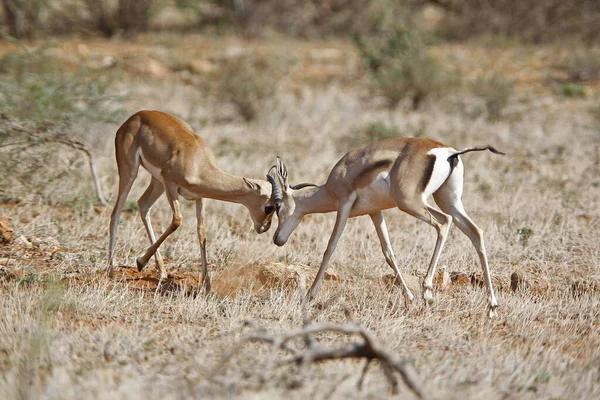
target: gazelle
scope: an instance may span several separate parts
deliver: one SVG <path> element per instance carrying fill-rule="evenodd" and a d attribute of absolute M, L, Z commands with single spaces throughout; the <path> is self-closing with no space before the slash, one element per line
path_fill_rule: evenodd
<path fill-rule="evenodd" d="M 264 233 L 269 229 L 274 211 L 274 205 L 270 197 L 272 187 L 267 181 L 234 176 L 223 171 L 218 167 L 214 156 L 203 139 L 195 134 L 189 125 L 175 116 L 157 111 L 139 111 L 128 119 L 117 131 L 115 141 L 116 158 L 119 176 L 119 188 L 117 200 L 111 216 L 108 275 L 112 277 L 115 239 L 121 212 L 141 164 L 153 177 L 147 189 L 138 200 L 139 210 L 151 245 L 143 256 L 137 257 L 137 267 L 140 272 L 154 255 L 160 280 L 167 277 L 162 257 L 158 249 L 165 239 L 180 226 L 182 218 L 179 200 L 179 195 L 196 202 L 197 232 L 201 249 L 202 277 L 206 290 L 210 291 L 210 281 L 207 269 L 205 220 L 203 198 L 208 198 L 243 204 L 249 211 L 257 233 Z M 173 213 L 172 221 L 164 233 L 156 241 L 149 216 L 150 208 L 165 191 Z"/>
<path fill-rule="evenodd" d="M 306 214 L 337 212 L 336 222 L 318 272 L 307 297 L 311 299 L 316 295 L 333 252 L 349 218 L 364 215 L 369 215 L 375 227 L 386 261 L 393 270 L 409 302 L 414 298 L 399 270 L 390 242 L 382 210 L 395 207 L 433 226 L 437 232 L 436 246 L 423 285 L 423 297 L 426 302 L 433 302 L 433 279 L 438 261 L 452 222 L 470 239 L 478 254 L 489 296 L 489 315 L 494 317 L 497 302 L 492 285 L 482 232 L 467 215 L 462 204 L 463 180 L 464 167 L 459 155 L 473 151 L 489 150 L 498 154 L 504 154 L 490 146 L 456 151 L 435 140 L 410 138 L 393 138 L 351 151 L 341 158 L 331 171 L 325 184 L 321 186 L 309 184 L 290 186 L 288 182 L 288 172 L 284 163 L 278 156 L 277 164 L 271 168 L 267 177 L 273 188 L 272 194 L 279 220 L 273 239 L 276 245 L 283 246 Z M 441 211 L 431 206 L 427 200 L 432 194 Z"/>

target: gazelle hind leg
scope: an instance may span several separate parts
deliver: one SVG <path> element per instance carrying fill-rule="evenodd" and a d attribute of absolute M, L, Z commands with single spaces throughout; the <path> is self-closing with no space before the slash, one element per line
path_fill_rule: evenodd
<path fill-rule="evenodd" d="M 137 262 L 138 270 L 143 269 L 150 259 L 157 251 L 160 246 L 165 240 L 170 235 L 181 226 L 182 215 L 178 198 L 177 187 L 172 184 L 165 184 L 165 191 L 173 213 L 172 222 L 155 243 L 152 244 L 147 250 L 144 255 L 137 258 Z M 159 279 L 163 279 L 167 277 L 166 271 L 159 271 Z"/>
<path fill-rule="evenodd" d="M 423 202 L 421 206 L 409 206 L 405 204 L 398 205 L 401 210 L 429 224 L 435 228 L 437 233 L 437 237 L 435 247 L 428 269 L 423 285 L 423 298 L 428 303 L 434 302 L 433 289 L 433 279 L 442 250 L 448 235 L 449 229 L 452 221 L 452 217 L 434 208 Z"/>
<path fill-rule="evenodd" d="M 116 202 L 111 215 L 110 227 L 109 256 L 107 272 L 108 276 L 112 278 L 114 267 L 114 247 L 121 213 L 126 201 L 128 195 L 135 180 L 136 179 L 139 167 L 139 163 L 134 163 L 133 168 L 119 168 L 119 188 Z"/>
<path fill-rule="evenodd" d="M 492 317 L 496 315 L 496 309 L 498 305 L 491 280 L 491 276 L 484 243 L 483 233 L 468 216 L 465 210 L 461 199 L 462 193 L 462 175 L 453 176 L 433 195 L 436 202 L 443 211 L 452 215 L 454 222 L 458 227 L 471 241 L 478 255 L 489 297 L 489 316 Z"/>
<path fill-rule="evenodd" d="M 437 230 L 437 238 L 435 247 L 423 285 L 424 290 L 423 295 L 425 301 L 431 304 L 434 300 L 433 291 L 433 280 L 441 253 L 445 244 L 452 221 L 452 217 L 432 207 L 427 206 L 427 211 L 437 222 L 430 221 L 430 224 Z"/>
<path fill-rule="evenodd" d="M 206 232 L 205 223 L 204 200 L 199 198 L 196 202 L 197 230 L 201 253 L 202 273 L 202 283 L 204 287 L 207 294 L 210 292 L 211 288 L 210 275 L 209 277 L 206 250 Z"/>
<path fill-rule="evenodd" d="M 389 235 L 382 211 L 370 215 L 380 241 L 384 257 L 387 263 L 392 269 L 396 275 L 396 278 L 402 286 L 405 297 L 408 302 L 413 302 L 414 297 L 407 285 L 397 265 L 396 259 L 389 239 Z"/>
<path fill-rule="evenodd" d="M 155 243 L 156 239 L 152 226 L 149 215 L 150 210 L 152 206 L 156 201 L 164 192 L 164 186 L 159 180 L 153 177 L 147 189 L 138 200 L 140 215 L 145 227 L 151 245 Z M 155 256 L 156 266 L 160 276 L 166 274 L 163 260 L 159 250 L 157 250 Z"/>

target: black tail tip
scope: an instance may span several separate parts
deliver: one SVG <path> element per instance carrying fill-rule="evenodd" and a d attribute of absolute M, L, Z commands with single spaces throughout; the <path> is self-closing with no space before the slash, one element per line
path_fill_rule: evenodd
<path fill-rule="evenodd" d="M 487 146 L 487 149 L 491 151 L 493 153 L 501 155 L 505 155 L 505 153 L 498 150 L 495 147 L 491 146 Z"/>

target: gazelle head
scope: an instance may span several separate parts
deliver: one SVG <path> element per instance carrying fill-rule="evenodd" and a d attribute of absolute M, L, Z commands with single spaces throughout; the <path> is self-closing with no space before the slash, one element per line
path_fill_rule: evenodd
<path fill-rule="evenodd" d="M 269 230 L 275 210 L 274 202 L 271 195 L 272 189 L 266 181 L 243 178 L 245 182 L 256 195 L 251 197 L 249 202 L 245 204 L 249 211 L 257 233 L 261 234 Z"/>
<path fill-rule="evenodd" d="M 289 186 L 287 169 L 282 159 L 277 156 L 277 163 L 269 171 L 267 178 L 272 186 L 272 195 L 273 203 L 278 216 L 278 226 L 273 238 L 274 243 L 278 246 L 283 246 L 287 241 L 290 235 L 301 221 L 303 216 L 297 209 L 296 201 L 293 196 L 293 191 L 301 188 L 306 185 Z"/>

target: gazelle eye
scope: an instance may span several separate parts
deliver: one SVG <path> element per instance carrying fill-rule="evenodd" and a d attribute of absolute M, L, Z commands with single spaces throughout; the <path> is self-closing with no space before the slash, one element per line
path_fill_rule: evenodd
<path fill-rule="evenodd" d="M 271 205 L 267 205 L 264 210 L 267 215 L 272 213 L 274 211 L 274 207 Z"/>

